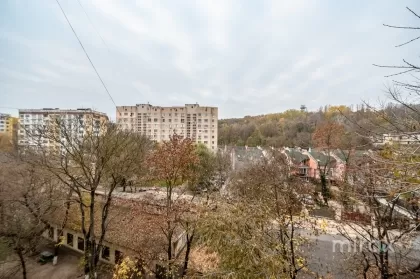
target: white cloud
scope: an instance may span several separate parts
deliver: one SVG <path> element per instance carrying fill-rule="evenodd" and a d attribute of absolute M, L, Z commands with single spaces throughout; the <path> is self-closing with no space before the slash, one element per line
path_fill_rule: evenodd
<path fill-rule="evenodd" d="M 383 15 L 392 15 L 397 3 L 366 4 L 362 1 L 350 6 L 337 1 L 271 0 L 252 1 L 248 0 L 152 1 L 82 0 L 85 10 L 109 47 L 109 52 L 76 1 L 62 1 L 62 5 L 97 69 L 117 103 L 126 105 L 148 101 L 160 105 L 194 103 L 221 106 L 220 114 L 225 117 L 269 112 L 298 107 L 302 102 L 317 108 L 330 102 L 358 103 L 364 97 L 381 95 L 383 70 L 372 67 L 372 63 L 399 62 L 402 55 L 409 58 L 417 54 L 416 46 L 395 51 L 394 45 L 406 39 L 379 28 L 384 21 Z M 5 7 L 6 13 L 15 16 L 4 19 L 16 22 L 31 22 L 31 26 L 10 24 L 0 28 L 0 50 L 5 53 L 0 59 L 0 92 L 11 92 L 1 101 L 12 104 L 20 103 L 24 107 L 48 103 L 44 106 L 58 106 L 62 104 L 72 107 L 90 104 L 113 115 L 115 111 L 101 84 L 56 4 L 46 1 L 35 4 L 41 14 L 33 15 L 33 6 Z M 398 13 L 392 22 L 405 22 L 406 13 Z M 375 14 L 361 13 L 365 7 L 376 7 Z M 369 25 L 367 31 L 362 29 L 359 20 Z M 37 91 L 37 103 L 30 95 Z"/>
<path fill-rule="evenodd" d="M 55 79 L 60 77 L 60 75 L 58 73 L 46 68 L 41 66 L 42 67 L 35 67 L 34 70 L 37 73 L 46 78 L 51 78 Z"/>
<path fill-rule="evenodd" d="M 136 1 L 136 8 L 133 10 L 129 10 L 118 3 L 110 0 L 94 0 L 93 2 L 97 8 L 103 12 L 108 17 L 115 21 L 123 27 L 132 32 L 133 36 L 137 36 L 137 41 L 153 41 L 162 45 L 171 46 L 176 52 L 176 56 L 173 62 L 178 68 L 186 74 L 191 75 L 192 73 L 193 53 L 194 51 L 191 39 L 187 33 L 182 30 L 170 11 L 156 1 Z M 141 12 L 144 16 L 136 16 L 136 12 Z M 142 52 L 141 47 L 137 51 Z"/>
<path fill-rule="evenodd" d="M 47 81 L 44 79 L 36 75 L 34 75 L 30 73 L 24 73 L 17 71 L 9 69 L 4 68 L 0 68 L 0 72 L 2 72 L 5 76 L 9 78 L 14 79 L 21 81 L 26 81 L 38 83 Z"/>
<path fill-rule="evenodd" d="M 231 0 L 203 0 L 201 1 L 197 1 L 200 13 L 204 18 L 207 23 L 207 30 L 208 38 L 212 46 L 221 51 L 225 51 L 229 48 L 230 44 L 229 39 L 229 28 L 231 24 L 235 19 L 233 11 L 235 9 L 240 9 L 240 2 Z"/>

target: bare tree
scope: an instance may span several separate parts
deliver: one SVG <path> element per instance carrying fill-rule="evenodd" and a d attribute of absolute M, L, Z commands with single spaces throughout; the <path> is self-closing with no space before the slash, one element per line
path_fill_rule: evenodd
<path fill-rule="evenodd" d="M 26 255 L 35 252 L 41 242 L 42 234 L 50 228 L 49 221 L 60 200 L 60 194 L 52 177 L 24 163 L 15 157 L 10 157 L 6 160 L 2 160 L 0 164 L 1 175 L 0 176 L 0 196 L 1 212 L 0 237 L 3 237 L 19 258 L 23 278 L 27 278 Z"/>
<path fill-rule="evenodd" d="M 322 195 L 325 203 L 328 205 L 328 200 L 330 199 L 331 195 L 328 183 L 329 179 L 331 179 L 331 175 L 330 173 L 335 160 L 333 157 L 332 152 L 336 149 L 340 147 L 341 140 L 344 133 L 344 127 L 341 125 L 332 121 L 328 121 L 317 127 L 313 135 L 313 140 L 316 146 L 320 148 L 324 151 L 326 155 L 325 160 L 318 161 L 318 170 L 320 178 Z"/>
<path fill-rule="evenodd" d="M 180 233 L 180 222 L 184 213 L 188 207 L 185 203 L 184 197 L 182 197 L 182 193 L 175 193 L 175 190 L 189 180 L 193 180 L 195 173 L 193 166 L 199 162 L 195 147 L 191 139 L 185 138 L 175 134 L 167 141 L 160 143 L 152 153 L 148 159 L 150 166 L 151 174 L 154 180 L 157 179 L 164 184 L 166 191 L 165 208 L 166 226 L 162 230 L 167 240 L 166 251 L 166 272 L 165 277 L 172 278 L 174 274 L 174 264 L 180 254 L 174 250 L 174 242 L 178 240 Z M 188 255 L 186 255 L 184 266 L 185 271 L 188 266 Z M 187 233 L 187 238 L 190 231 L 188 228 Z"/>
<path fill-rule="evenodd" d="M 139 135 L 120 130 L 116 126 L 102 122 L 92 117 L 65 119 L 57 118 L 45 126 L 39 126 L 35 129 L 26 132 L 29 136 L 29 145 L 20 152 L 31 155 L 29 162 L 54 176 L 64 186 L 62 191 L 78 205 L 80 213 L 80 230 L 83 234 L 85 242 L 84 261 L 84 273 L 90 278 L 95 278 L 98 263 L 102 248 L 102 244 L 107 232 L 109 212 L 112 202 L 114 191 L 120 186 L 125 178 L 135 179 L 141 172 L 143 167 L 143 162 L 149 147 L 148 140 Z M 95 212 L 100 212 L 101 218 L 95 218 Z"/>
<path fill-rule="evenodd" d="M 416 165 L 396 164 L 402 154 L 383 152 L 379 154 L 371 153 L 365 156 L 364 162 L 360 162 L 360 167 L 351 171 L 357 172 L 355 184 L 355 188 L 350 192 L 349 197 L 361 201 L 365 217 L 354 221 L 345 220 L 340 228 L 341 234 L 347 238 L 350 242 L 356 253 L 360 255 L 363 260 L 359 270 L 365 279 L 372 272 L 384 279 L 402 276 L 420 272 L 420 262 L 411 245 L 414 238 L 414 233 L 419 225 L 415 212 L 407 209 L 401 203 L 417 186 L 415 182 L 417 178 Z M 393 159 L 393 163 L 387 160 L 391 155 Z"/>
<path fill-rule="evenodd" d="M 379 109 L 367 104 L 368 108 L 373 112 L 376 117 L 375 126 L 379 127 L 388 132 L 396 132 L 400 134 L 408 134 L 411 132 L 418 132 L 420 128 L 420 108 L 418 104 L 420 93 L 420 79 L 418 75 L 420 71 L 420 67 L 415 62 L 402 59 L 402 64 L 398 65 L 382 65 L 374 64 L 374 66 L 396 70 L 397 72 L 389 74 L 385 77 L 392 79 L 392 85 L 386 89 L 392 103 L 384 103 Z M 420 31 L 420 27 L 410 26 L 400 26 L 384 24 L 385 27 L 401 30 L 410 30 L 416 32 Z M 415 38 L 397 45 L 395 47 L 400 48 L 412 43 L 416 43 L 420 36 L 417 35 Z M 420 22 L 420 16 L 413 10 L 407 7 L 408 12 Z M 410 81 L 397 79 L 397 78 L 409 75 Z"/>

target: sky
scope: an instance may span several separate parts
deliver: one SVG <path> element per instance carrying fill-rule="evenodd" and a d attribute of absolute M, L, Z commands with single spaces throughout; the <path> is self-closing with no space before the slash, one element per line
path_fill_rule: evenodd
<path fill-rule="evenodd" d="M 117 105 L 133 105 L 141 103 L 163 106 L 182 105 L 189 103 L 219 107 L 219 118 L 239 117 L 279 112 L 289 109 L 299 109 L 300 105 L 306 105 L 310 111 L 326 105 L 352 105 L 363 101 L 374 102 L 387 97 L 384 92 L 391 79 L 383 77 L 395 71 L 376 67 L 371 64 L 400 65 L 403 59 L 418 59 L 420 41 L 398 48 L 394 46 L 418 36 L 417 31 L 385 28 L 382 24 L 419 26 L 420 20 L 406 10 L 406 5 L 420 13 L 420 2 L 415 0 L 338 1 L 334 0 L 197 0 L 161 1 L 149 0 L 59 0 L 77 34 Z M 16 108 L 92 108 L 106 113 L 115 120 L 116 107 L 99 80 L 55 0 L 0 0 L 0 112 L 17 114 Z"/>

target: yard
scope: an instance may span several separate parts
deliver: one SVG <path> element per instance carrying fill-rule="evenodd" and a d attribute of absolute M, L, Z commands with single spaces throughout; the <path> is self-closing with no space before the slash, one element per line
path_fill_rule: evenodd
<path fill-rule="evenodd" d="M 79 265 L 81 254 L 61 246 L 57 265 L 53 266 L 51 262 L 42 265 L 37 262 L 38 256 L 29 257 L 26 262 L 28 279 L 43 279 L 47 278 L 56 279 L 67 279 L 84 278 L 83 271 Z M 22 277 L 19 260 L 13 255 L 0 262 L 0 278 L 20 279 Z M 112 277 L 108 271 L 108 275 L 102 275 L 98 278 L 103 278 L 107 279 Z"/>

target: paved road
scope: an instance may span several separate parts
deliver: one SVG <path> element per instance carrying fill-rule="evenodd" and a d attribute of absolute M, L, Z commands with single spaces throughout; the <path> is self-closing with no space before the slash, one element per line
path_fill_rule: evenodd
<path fill-rule="evenodd" d="M 311 240 L 311 245 L 308 249 L 310 255 L 308 259 L 308 269 L 314 274 L 300 274 L 299 278 L 319 278 L 322 276 L 327 276 L 328 274 L 332 277 L 329 278 L 341 278 L 339 279 L 355 278 L 355 276 L 351 273 L 349 269 L 349 265 L 346 263 L 346 259 L 352 255 L 345 253 L 341 253 L 339 248 L 337 247 L 335 252 L 333 252 L 333 240 L 345 240 L 345 238 L 340 236 L 332 235 L 321 235 L 319 236 L 310 236 Z"/>
<path fill-rule="evenodd" d="M 308 264 L 309 270 L 316 274 L 300 274 L 299 278 L 320 278 L 320 276 L 332 275 L 330 278 L 335 278 L 352 279 L 356 278 L 355 274 L 352 271 L 352 265 L 357 257 L 358 253 L 353 248 L 349 253 L 348 246 L 343 246 L 342 253 L 340 250 L 340 244 L 334 244 L 334 241 L 345 241 L 346 239 L 339 235 L 333 235 L 329 234 L 316 236 L 311 235 L 308 231 L 301 231 L 300 233 L 304 234 L 311 239 L 312 245 L 308 250 L 309 255 Z M 407 256 L 413 261 L 412 266 L 420 260 L 420 247 L 417 246 L 410 250 L 410 252 Z M 399 248 L 398 247 L 394 249 L 400 252 Z M 404 251 L 408 251 L 406 248 Z"/>

